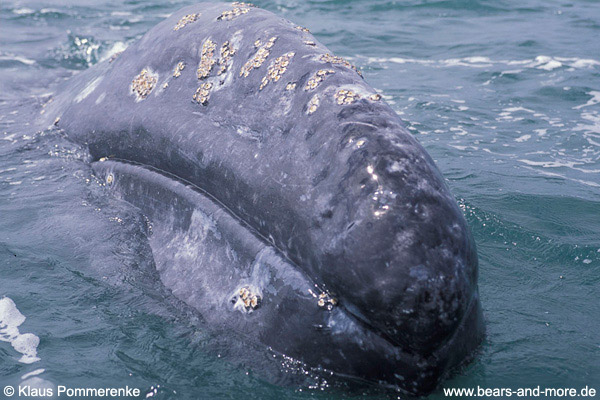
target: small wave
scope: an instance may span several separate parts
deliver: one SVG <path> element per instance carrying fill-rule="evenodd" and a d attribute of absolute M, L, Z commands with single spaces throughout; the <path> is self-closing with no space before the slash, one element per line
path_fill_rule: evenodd
<path fill-rule="evenodd" d="M 425 65 L 439 68 L 444 67 L 457 67 L 484 68 L 499 65 L 513 66 L 518 65 L 527 68 L 539 69 L 549 71 L 559 68 L 564 67 L 579 69 L 600 67 L 600 61 L 593 59 L 585 59 L 573 57 L 555 57 L 540 55 L 532 59 L 518 60 L 494 60 L 484 56 L 474 56 L 459 58 L 455 58 L 434 60 L 396 57 L 366 57 L 366 64 L 383 64 L 387 63 L 406 64 L 414 64 Z M 521 72 L 521 70 L 507 70 L 502 74 L 515 74 Z M 364 57 L 354 57 L 358 59 Z"/>
<path fill-rule="evenodd" d="M 106 60 L 110 58 L 114 55 L 119 53 L 123 51 L 127 48 L 127 44 L 123 43 L 125 42 L 115 42 L 109 50 L 104 53 L 100 61 L 102 61 Z"/>
<path fill-rule="evenodd" d="M 50 57 L 61 66 L 70 69 L 85 69 L 99 62 L 104 61 L 116 54 L 123 51 L 127 48 L 127 43 L 120 41 L 99 41 L 91 36 L 80 36 L 75 34 L 69 33 L 67 42 L 52 51 Z"/>
<path fill-rule="evenodd" d="M 33 9 L 27 8 L 18 8 L 20 9 L 16 9 L 12 10 L 13 13 L 18 15 L 22 15 L 33 14 L 35 11 Z"/>
<path fill-rule="evenodd" d="M 600 187 L 600 184 L 592 181 L 584 180 L 580 179 L 572 178 L 568 176 L 554 172 L 547 171 L 541 170 L 531 167 L 523 167 L 536 172 L 542 175 L 558 178 L 564 179 L 564 180 L 576 182 L 590 187 L 596 187 L 596 188 Z"/>
<path fill-rule="evenodd" d="M 30 364 L 40 360 L 37 356 L 37 347 L 39 343 L 39 337 L 31 333 L 20 333 L 18 327 L 24 322 L 26 318 L 17 308 L 13 300 L 7 297 L 3 297 L 0 301 L 0 341 L 9 342 L 16 351 L 23 355 L 18 361 L 25 364 Z"/>
<path fill-rule="evenodd" d="M 40 368 L 25 374 L 20 378 L 23 380 L 24 380 L 28 378 L 42 374 L 42 373 L 46 371 L 44 370 L 46 369 Z"/>
<path fill-rule="evenodd" d="M 0 60 L 3 61 L 7 61 L 9 62 L 14 61 L 27 65 L 31 65 L 35 64 L 35 61 L 21 56 L 11 55 L 0 55 Z"/>
<path fill-rule="evenodd" d="M 600 91 L 591 91 L 587 93 L 589 95 L 593 97 L 587 101 L 587 103 L 577 106 L 573 107 L 573 109 L 579 109 L 590 106 L 595 105 L 600 103 Z"/>
<path fill-rule="evenodd" d="M 561 161 L 563 160 L 555 161 L 535 161 L 524 159 L 519 159 L 518 161 L 530 166 L 538 166 L 544 168 L 567 168 L 585 173 L 591 174 L 595 174 L 600 173 L 600 169 L 586 169 L 577 167 L 578 165 L 582 165 L 586 164 L 582 162 L 570 161 Z"/>

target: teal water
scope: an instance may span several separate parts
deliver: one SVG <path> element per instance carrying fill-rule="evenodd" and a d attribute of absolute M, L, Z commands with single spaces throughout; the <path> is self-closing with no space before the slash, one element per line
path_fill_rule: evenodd
<path fill-rule="evenodd" d="M 480 290 L 487 326 L 487 337 L 474 361 L 447 381 L 430 399 L 443 399 L 443 387 L 595 387 L 600 391 L 600 1 L 536 0 L 363 0 L 292 1 L 273 0 L 254 3 L 305 26 L 336 54 L 348 58 L 363 70 L 366 80 L 384 96 L 439 165 L 466 216 L 477 242 L 480 264 Z M 296 399 L 307 398 L 389 398 L 393 393 L 375 389 L 351 392 L 339 387 L 282 386 L 269 383 L 250 365 L 236 366 L 193 313 L 172 298 L 154 277 L 152 258 L 144 238 L 145 220 L 135 209 L 112 199 L 94 182 L 85 151 L 52 131 L 36 132 L 28 127 L 33 112 L 39 113 L 57 83 L 125 48 L 162 19 L 191 1 L 117 0 L 67 2 L 63 0 L 32 1 L 6 0 L 0 6 L 0 320 L 0 386 L 24 383 L 96 387 L 130 385 L 161 399 L 234 398 Z"/>

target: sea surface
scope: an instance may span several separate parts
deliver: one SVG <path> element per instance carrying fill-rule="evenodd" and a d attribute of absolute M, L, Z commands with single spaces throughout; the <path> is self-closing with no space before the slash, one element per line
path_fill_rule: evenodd
<path fill-rule="evenodd" d="M 600 1 L 532 0 L 257 0 L 255 4 L 309 28 L 320 42 L 357 65 L 437 162 L 467 219 L 476 240 L 480 263 L 479 285 L 488 335 L 474 361 L 447 380 L 429 399 L 444 399 L 443 387 L 595 387 L 600 391 Z M 126 386 L 141 388 L 143 395 L 161 399 L 247 398 L 278 399 L 388 398 L 395 394 L 375 389 L 352 391 L 326 385 L 291 387 L 271 384 L 250 368 L 240 368 L 213 350 L 207 328 L 150 276 L 154 264 L 145 244 L 143 219 L 135 208 L 114 200 L 94 181 L 86 150 L 67 141 L 55 131 L 37 132 L 28 126 L 60 82 L 122 50 L 176 10 L 193 3 L 188 1 L 126 0 L 34 1 L 4 0 L 0 3 L 0 387 L 27 383 L 41 387 L 56 385 L 87 387 Z"/>

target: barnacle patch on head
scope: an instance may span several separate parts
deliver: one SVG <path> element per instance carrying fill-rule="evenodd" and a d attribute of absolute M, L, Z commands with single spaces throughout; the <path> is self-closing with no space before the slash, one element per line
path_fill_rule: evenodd
<path fill-rule="evenodd" d="M 219 20 L 224 20 L 228 21 L 233 19 L 241 15 L 248 13 L 251 7 L 255 7 L 252 3 L 236 2 L 232 3 L 233 9 L 225 11 L 216 19 Z"/>
<path fill-rule="evenodd" d="M 182 28 L 191 23 L 195 22 L 201 15 L 201 13 L 196 13 L 192 14 L 188 14 L 182 17 L 177 23 L 173 29 L 175 31 L 176 31 Z"/>
<path fill-rule="evenodd" d="M 261 44 L 254 56 L 249 59 L 243 66 L 240 71 L 240 76 L 247 77 L 253 68 L 259 68 L 264 62 L 270 54 L 270 50 L 273 46 L 278 37 L 273 36 L 265 44 Z"/>
<path fill-rule="evenodd" d="M 216 48 L 216 44 L 210 39 L 206 39 L 202 47 L 201 54 L 201 58 L 199 66 L 197 70 L 197 75 L 198 79 L 205 79 L 210 73 L 215 63 L 214 52 Z"/>
<path fill-rule="evenodd" d="M 274 62 L 268 67 L 267 75 L 263 78 L 259 89 L 262 90 L 270 81 L 277 82 L 285 72 L 291 60 L 295 54 L 294 52 L 289 52 L 274 60 Z"/>
<path fill-rule="evenodd" d="M 205 82 L 198 88 L 193 96 L 194 101 L 203 105 L 207 105 L 208 104 L 208 100 L 210 96 L 210 91 L 214 85 L 210 82 Z"/>
<path fill-rule="evenodd" d="M 218 75 L 223 74 L 227 70 L 229 63 L 231 59 L 235 53 L 235 50 L 230 42 L 226 40 L 221 47 L 220 52 L 220 57 L 218 61 L 219 66 Z"/>
<path fill-rule="evenodd" d="M 316 88 L 322 81 L 324 81 L 327 76 L 335 73 L 335 71 L 331 69 L 322 69 L 318 71 L 307 81 L 307 82 L 304 88 L 305 91 L 311 90 Z"/>
<path fill-rule="evenodd" d="M 369 100 L 374 101 L 380 101 L 382 97 L 381 95 L 376 93 L 377 94 L 373 94 L 368 97 Z"/>
<path fill-rule="evenodd" d="M 301 31 L 309 33 L 310 32 L 309 29 L 306 28 L 299 25 L 297 25 L 296 24 L 295 29 L 297 29 Z"/>
<path fill-rule="evenodd" d="M 248 286 L 243 286 L 234 293 L 231 299 L 232 304 L 234 309 L 241 311 L 245 313 L 250 313 L 255 310 L 259 308 L 262 302 L 262 297 L 260 291 L 256 288 Z"/>
<path fill-rule="evenodd" d="M 181 71 L 185 68 L 185 63 L 183 62 L 178 62 L 178 63 L 175 67 L 173 74 L 173 77 L 177 78 L 178 77 L 181 75 Z"/>
<path fill-rule="evenodd" d="M 291 91 L 295 89 L 297 85 L 297 83 L 293 82 L 291 82 L 287 84 L 285 90 L 287 91 Z"/>
<path fill-rule="evenodd" d="M 334 96 L 338 105 L 342 105 L 351 104 L 360 99 L 360 95 L 356 93 L 351 90 L 343 89 L 341 89 L 336 92 Z"/>
<path fill-rule="evenodd" d="M 146 98 L 152 91 L 156 85 L 158 79 L 158 75 L 150 71 L 150 69 L 144 68 L 133 80 L 131 86 L 131 90 L 136 96 L 136 100 L 140 101 Z"/>
<path fill-rule="evenodd" d="M 255 5 L 251 3 L 235 1 L 235 2 L 232 3 L 232 6 L 237 7 L 256 7 Z"/>
<path fill-rule="evenodd" d="M 310 100 L 307 105 L 307 114 L 311 114 L 315 112 L 318 108 L 320 104 L 320 98 L 318 94 L 315 94 Z"/>
<path fill-rule="evenodd" d="M 343 58 L 338 56 L 331 55 L 330 53 L 325 53 L 327 54 L 322 54 L 319 58 L 321 61 L 333 64 L 341 65 L 347 68 L 348 68 L 355 70 L 362 78 L 362 72 L 355 66 Z"/>
<path fill-rule="evenodd" d="M 314 291 L 310 289 L 308 291 L 317 301 L 317 305 L 322 308 L 327 309 L 325 310 L 331 311 L 338 303 L 337 299 L 327 292 L 321 292 L 318 296 Z"/>

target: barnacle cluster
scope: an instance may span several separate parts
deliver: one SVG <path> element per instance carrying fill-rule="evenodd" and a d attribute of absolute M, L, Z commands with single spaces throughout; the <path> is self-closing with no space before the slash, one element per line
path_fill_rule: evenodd
<path fill-rule="evenodd" d="M 327 63 L 343 65 L 345 67 L 350 68 L 354 70 L 362 77 L 362 73 L 353 65 L 342 57 L 332 55 L 329 53 L 327 53 L 320 56 L 320 60 Z"/>
<path fill-rule="evenodd" d="M 319 307 L 325 308 L 330 311 L 334 308 L 333 307 L 337 305 L 337 299 L 330 296 L 328 293 L 322 292 L 318 297 L 318 301 L 317 303 Z"/>
<path fill-rule="evenodd" d="M 242 287 L 232 300 L 233 303 L 237 306 L 243 306 L 244 311 L 249 312 L 256 309 L 261 305 L 262 299 L 260 295 L 254 292 L 248 287 Z"/>
<path fill-rule="evenodd" d="M 183 62 L 178 62 L 178 63 L 175 68 L 173 73 L 173 77 L 177 78 L 178 77 L 181 75 L 181 71 L 185 68 L 185 63 Z"/>
<path fill-rule="evenodd" d="M 220 52 L 220 57 L 218 61 L 219 67 L 218 75 L 223 74 L 227 69 L 228 64 L 232 57 L 236 53 L 233 47 L 229 41 L 225 41 L 221 47 Z"/>
<path fill-rule="evenodd" d="M 291 91 L 295 89 L 297 85 L 295 82 L 291 82 L 287 84 L 285 90 L 287 91 Z"/>
<path fill-rule="evenodd" d="M 335 71 L 331 69 L 322 69 L 318 71 L 307 81 L 307 82 L 304 88 L 305 91 L 311 90 L 316 88 L 322 81 L 324 81 L 327 76 L 335 73 Z"/>
<path fill-rule="evenodd" d="M 195 22 L 201 15 L 201 13 L 196 13 L 192 14 L 189 14 L 182 17 L 177 23 L 173 29 L 175 31 L 176 31 L 184 27 L 188 24 Z"/>
<path fill-rule="evenodd" d="M 327 292 L 323 291 L 318 295 L 312 290 L 308 288 L 308 292 L 316 299 L 317 299 L 317 303 L 319 307 L 327 309 L 329 311 L 331 311 L 338 303 L 337 299 L 332 296 Z"/>
<path fill-rule="evenodd" d="M 285 72 L 291 60 L 295 54 L 294 52 L 289 52 L 277 58 L 268 68 L 267 75 L 263 78 L 259 89 L 261 90 L 271 81 L 277 82 Z"/>
<path fill-rule="evenodd" d="M 369 96 L 369 100 L 374 101 L 380 101 L 382 97 L 380 94 L 373 94 Z"/>
<path fill-rule="evenodd" d="M 214 57 L 214 52 L 216 48 L 216 44 L 211 39 L 207 39 L 203 44 L 201 54 L 201 58 L 199 66 L 197 70 L 197 75 L 198 79 L 203 79 L 207 77 L 210 73 L 215 62 Z"/>
<path fill-rule="evenodd" d="M 273 36 L 265 44 L 261 44 L 258 50 L 255 55 L 248 60 L 244 65 L 240 71 L 240 76 L 247 77 L 253 68 L 259 68 L 264 62 L 270 54 L 270 50 L 273 46 L 278 37 Z M 255 45 L 257 44 L 255 41 Z"/>
<path fill-rule="evenodd" d="M 151 92 L 154 88 L 157 82 L 157 77 L 146 69 L 144 68 L 133 80 L 131 86 L 132 91 L 137 95 L 137 99 L 145 99 Z"/>
<path fill-rule="evenodd" d="M 309 40 L 305 40 L 302 42 L 306 45 L 311 46 L 316 46 L 316 43 L 313 41 Z"/>
<path fill-rule="evenodd" d="M 212 88 L 213 84 L 210 82 L 204 82 L 196 91 L 194 95 L 193 96 L 193 100 L 203 105 L 207 105 L 209 97 L 210 97 L 210 91 Z"/>
<path fill-rule="evenodd" d="M 336 92 L 334 96 L 336 100 L 338 105 L 351 104 L 355 102 L 356 100 L 360 99 L 360 95 L 350 90 L 342 89 L 341 89 Z"/>
<path fill-rule="evenodd" d="M 306 28 L 298 25 L 296 26 L 295 27 L 295 28 L 301 31 L 306 32 L 310 32 L 309 29 Z"/>
<path fill-rule="evenodd" d="M 252 5 L 245 3 L 237 2 L 233 3 L 234 9 L 225 11 L 216 19 L 219 20 L 225 20 L 229 21 L 238 16 L 248 13 Z"/>
<path fill-rule="evenodd" d="M 320 104 L 320 99 L 318 94 L 315 94 L 310 100 L 307 105 L 307 114 L 311 114 L 315 112 L 319 106 Z"/>

